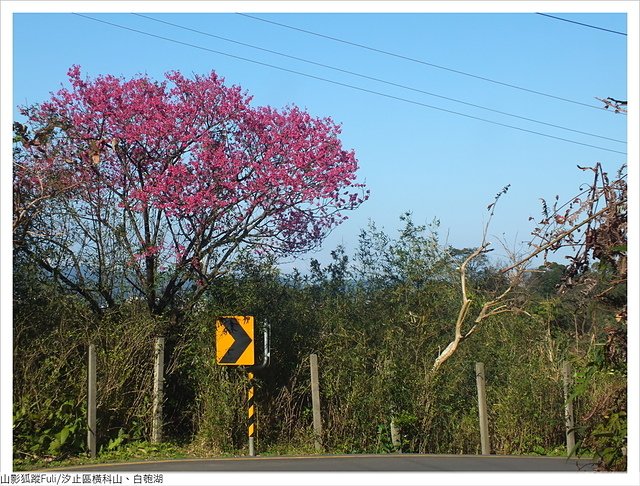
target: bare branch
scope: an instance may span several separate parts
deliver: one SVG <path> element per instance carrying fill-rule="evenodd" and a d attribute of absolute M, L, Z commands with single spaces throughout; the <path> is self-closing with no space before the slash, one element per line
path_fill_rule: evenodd
<path fill-rule="evenodd" d="M 558 234 L 555 238 L 540 246 L 533 252 L 529 254 L 511 266 L 501 270 L 502 273 L 506 273 L 516 268 L 520 267 L 541 253 L 552 248 L 578 229 L 596 219 L 612 209 L 607 206 L 578 224 Z"/>
<path fill-rule="evenodd" d="M 431 371 L 435 372 L 454 354 L 463 340 L 468 338 L 477 331 L 481 323 L 488 318 L 509 312 L 519 312 L 529 315 L 526 311 L 518 306 L 515 300 L 507 300 L 508 296 L 518 287 L 527 271 L 526 267 L 529 262 L 538 255 L 544 252 L 557 250 L 562 242 L 566 240 L 573 245 L 577 241 L 571 237 L 583 227 L 591 228 L 591 225 L 606 214 L 615 214 L 619 206 L 626 204 L 626 198 L 620 199 L 616 198 L 615 194 L 609 194 L 613 190 L 599 164 L 593 170 L 595 174 L 595 179 L 589 191 L 589 200 L 583 203 L 577 198 L 573 198 L 572 202 L 580 203 L 579 209 L 570 215 L 568 209 L 564 217 L 556 217 L 556 223 L 565 222 L 570 216 L 572 225 L 565 229 L 559 228 L 555 234 L 546 233 L 542 235 L 534 231 L 534 235 L 542 240 L 542 243 L 535 245 L 535 249 L 509 266 L 500 270 L 501 274 L 511 273 L 510 282 L 507 288 L 498 295 L 484 303 L 481 308 L 468 331 L 463 332 L 463 327 L 472 303 L 468 296 L 467 285 L 467 268 L 472 261 L 487 251 L 489 244 L 486 240 L 488 227 L 495 209 L 495 203 L 489 205 L 490 215 L 489 220 L 484 228 L 481 245 L 467 257 L 460 267 L 460 284 L 462 300 L 454 328 L 454 338 L 437 357 L 434 362 Z M 606 198 L 606 206 L 598 211 L 594 211 L 598 201 L 603 194 Z M 545 216 L 545 221 L 553 219 L 543 199 L 543 209 Z M 578 223 L 574 223 L 576 216 L 584 210 L 588 211 L 585 218 Z M 600 178 L 605 187 L 600 189 L 596 186 Z M 496 201 L 508 189 L 508 185 L 503 191 L 496 196 Z M 557 197 L 553 209 L 555 215 L 557 211 Z"/>

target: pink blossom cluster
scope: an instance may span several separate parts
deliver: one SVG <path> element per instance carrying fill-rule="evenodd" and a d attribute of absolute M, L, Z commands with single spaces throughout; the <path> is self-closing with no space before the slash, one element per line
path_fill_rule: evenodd
<path fill-rule="evenodd" d="M 84 188 L 69 195 L 81 202 L 102 197 L 103 204 L 114 204 L 130 218 L 142 222 L 152 213 L 168 227 L 163 231 L 139 231 L 140 249 L 138 257 L 156 256 L 163 250 L 178 260 L 193 259 L 206 249 L 243 243 L 274 251 L 289 252 L 304 251 L 319 244 L 329 231 L 346 218 L 345 211 L 355 209 L 369 196 L 364 185 L 355 181 L 358 165 L 354 152 L 343 148 L 339 137 L 341 128 L 329 118 L 316 118 L 294 106 L 279 109 L 252 106 L 250 97 L 237 86 L 227 87 L 216 73 L 188 78 L 177 72 L 169 72 L 161 83 L 142 74 L 129 80 L 105 74 L 94 79 L 83 78 L 79 66 L 73 66 L 68 72 L 70 85 L 53 94 L 47 102 L 25 112 L 34 131 L 53 125 L 53 135 L 48 141 L 47 164 L 73 177 Z"/>

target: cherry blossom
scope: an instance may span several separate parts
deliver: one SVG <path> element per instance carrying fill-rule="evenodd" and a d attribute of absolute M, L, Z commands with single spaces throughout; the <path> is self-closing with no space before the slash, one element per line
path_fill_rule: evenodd
<path fill-rule="evenodd" d="M 21 109 L 32 137 L 18 148 L 20 164 L 14 163 L 15 185 L 22 187 L 34 184 L 33 173 L 39 174 L 38 185 L 73 181 L 56 203 L 66 206 L 67 215 L 53 211 L 47 214 L 67 230 L 64 241 L 59 241 L 60 253 L 59 264 L 92 269 L 94 279 L 115 278 L 116 269 L 128 268 L 118 277 L 145 295 L 152 310 L 160 313 L 189 281 L 211 282 L 241 248 L 249 247 L 261 252 L 288 254 L 303 252 L 318 246 L 326 235 L 369 196 L 365 186 L 356 180 L 358 164 L 354 151 L 345 149 L 340 140 L 340 126 L 330 118 L 318 118 L 293 105 L 280 109 L 252 106 L 251 98 L 237 86 L 228 87 L 216 73 L 188 78 L 177 72 L 168 72 L 162 82 L 141 74 L 129 80 L 105 74 L 92 79 L 83 77 L 78 65 L 68 70 L 69 83 L 41 105 Z M 164 268 L 162 285 L 157 274 L 160 267 Z M 103 280 L 101 293 L 107 292 L 107 282 Z M 50 242 L 57 235 L 48 233 L 45 238 Z"/>

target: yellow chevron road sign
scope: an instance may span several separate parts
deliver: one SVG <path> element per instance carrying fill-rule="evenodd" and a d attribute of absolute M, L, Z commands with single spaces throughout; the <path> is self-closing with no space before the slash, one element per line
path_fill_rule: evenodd
<path fill-rule="evenodd" d="M 226 316 L 220 317 L 216 320 L 216 362 L 220 365 L 255 365 L 254 338 L 254 316 Z"/>

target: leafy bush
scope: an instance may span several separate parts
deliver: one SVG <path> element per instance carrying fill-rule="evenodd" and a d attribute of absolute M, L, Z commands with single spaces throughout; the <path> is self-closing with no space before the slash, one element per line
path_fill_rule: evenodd
<path fill-rule="evenodd" d="M 164 438 L 175 443 L 188 443 L 206 453 L 238 453 L 247 447 L 246 370 L 215 365 L 214 321 L 217 315 L 253 314 L 259 324 L 271 323 L 272 360 L 270 367 L 256 372 L 257 446 L 261 452 L 314 452 L 308 355 L 318 354 L 325 451 L 382 453 L 393 451 L 389 424 L 393 418 L 400 430 L 404 452 L 478 453 L 480 440 L 474 362 L 485 362 L 492 452 L 504 454 L 558 454 L 565 449 L 561 362 L 569 357 L 581 363 L 605 312 L 597 303 L 585 305 L 575 293 L 569 298 L 550 298 L 548 279 L 525 281 L 521 292 L 542 297 L 518 314 L 505 313 L 491 318 L 435 373 L 431 372 L 434 360 L 451 340 L 461 297 L 456 267 L 469 251 L 442 247 L 438 242 L 437 225 L 416 226 L 405 216 L 405 227 L 395 239 L 372 227 L 362 233 L 358 250 L 352 260 L 341 247 L 333 251 L 333 260 L 325 267 L 314 261 L 308 274 L 283 275 L 272 262 L 243 254 L 231 273 L 219 279 L 194 307 L 179 315 L 152 316 L 142 302 L 131 300 L 95 316 L 73 298 L 45 285 L 42 293 L 33 282 L 18 287 L 14 325 L 16 330 L 15 450 L 36 456 L 81 453 L 84 422 L 78 405 L 72 410 L 46 397 L 63 396 L 73 404 L 85 403 L 86 345 L 92 341 L 98 349 L 98 436 L 101 455 L 149 453 L 154 336 L 172 327 L 166 343 Z M 623 468 L 627 412 L 617 404 L 626 394 L 625 377 L 606 375 L 612 356 L 622 357 L 620 347 L 576 385 L 579 448 L 597 452 L 606 468 Z M 479 309 L 502 278 L 485 259 L 470 270 L 469 294 L 473 300 L 471 309 Z M 259 362 L 262 354 L 261 329 L 255 330 Z"/>
<path fill-rule="evenodd" d="M 48 398 L 41 404 L 24 402 L 16 407 L 13 418 L 14 452 L 16 458 L 36 458 L 49 457 L 58 459 L 68 455 L 81 453 L 84 449 L 84 440 L 86 436 L 86 408 L 70 400 L 60 403 Z"/>

